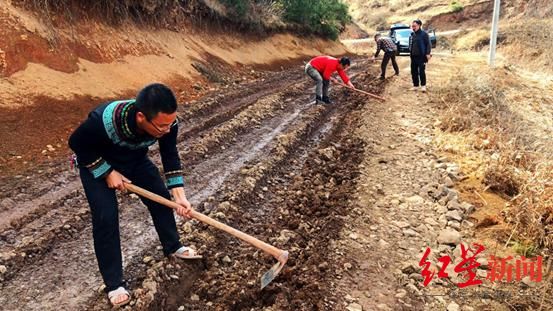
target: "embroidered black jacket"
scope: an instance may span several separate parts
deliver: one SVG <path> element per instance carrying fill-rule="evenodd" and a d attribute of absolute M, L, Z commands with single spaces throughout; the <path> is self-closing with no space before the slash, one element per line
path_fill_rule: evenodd
<path fill-rule="evenodd" d="M 158 139 L 146 134 L 139 134 L 137 130 L 136 117 L 137 110 L 134 106 L 135 100 L 123 100 L 101 105 L 91 112 L 88 117 L 72 134 L 69 139 L 69 146 L 75 152 L 79 166 L 88 168 L 95 178 L 102 178 L 108 175 L 115 167 L 144 158 L 147 154 L 149 146 L 159 141 L 159 148 L 168 188 L 183 187 L 182 169 L 176 145 L 178 126 L 176 122 L 170 132 Z"/>

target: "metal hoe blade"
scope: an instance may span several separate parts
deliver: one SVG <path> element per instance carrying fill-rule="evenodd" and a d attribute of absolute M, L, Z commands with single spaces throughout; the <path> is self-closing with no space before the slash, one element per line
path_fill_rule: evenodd
<path fill-rule="evenodd" d="M 266 272 L 265 272 L 261 278 L 261 289 L 262 289 L 275 279 L 275 278 L 280 272 L 284 266 L 288 259 L 288 252 L 284 251 L 278 259 L 279 261 L 274 265 Z"/>

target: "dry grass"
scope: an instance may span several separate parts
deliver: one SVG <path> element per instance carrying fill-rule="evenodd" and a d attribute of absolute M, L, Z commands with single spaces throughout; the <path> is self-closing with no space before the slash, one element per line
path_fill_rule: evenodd
<path fill-rule="evenodd" d="M 543 279 L 541 285 L 528 289 L 522 294 L 518 294 L 520 288 L 511 285 L 507 290 L 512 295 L 508 301 L 513 310 L 548 310 L 553 302 L 553 270 L 545 262 L 551 263 L 553 244 L 553 153 L 542 146 L 549 144 L 550 135 L 543 137 L 541 126 L 548 115 L 545 111 L 553 109 L 552 105 L 547 101 L 535 100 L 552 94 L 544 89 L 540 94 L 528 94 L 529 90 L 536 91 L 534 83 L 521 83 L 521 78 L 508 68 L 489 69 L 468 65 L 442 83 L 431 96 L 432 101 L 438 103 L 443 110 L 443 117 L 435 124 L 446 133 L 440 136 L 449 137 L 447 144 L 462 144 L 461 153 L 475 160 L 478 164 L 471 167 L 476 180 L 482 180 L 486 189 L 498 194 L 508 200 L 506 206 L 483 219 L 477 226 L 481 230 L 487 226 L 494 226 L 504 219 L 507 236 L 496 240 L 505 242 L 505 246 L 522 256 L 533 257 L 540 255 L 544 256 Z M 528 107 L 535 107 L 532 114 Z M 548 134 L 553 129 L 548 125 Z"/>
<path fill-rule="evenodd" d="M 483 48 L 489 45 L 490 38 L 490 34 L 489 29 L 479 29 L 471 31 L 464 31 L 462 34 L 458 36 L 454 44 L 454 48 L 458 50 L 470 50 L 479 51 Z"/>
<path fill-rule="evenodd" d="M 526 179 L 524 184 L 520 189 L 520 193 L 512 202 L 505 212 L 505 216 L 508 221 L 516 225 L 519 239 L 540 247 L 551 249 L 553 248 L 553 162 L 546 162 L 540 163 L 537 169 Z"/>
<path fill-rule="evenodd" d="M 490 126 L 501 126 L 500 131 L 506 131 L 505 124 L 501 123 L 501 120 L 509 118 L 512 114 L 505 100 L 505 95 L 501 88 L 496 87 L 497 82 L 491 72 L 484 73 L 478 72 L 474 69 L 465 69 L 451 76 L 443 87 L 439 88 L 435 94 L 433 95 L 437 101 L 441 102 L 446 110 L 441 119 L 440 128 L 445 131 L 464 131 L 477 129 L 479 131 Z"/>
<path fill-rule="evenodd" d="M 502 25 L 502 33 L 505 38 L 499 47 L 502 54 L 511 62 L 526 68 L 549 72 L 553 73 L 553 64 L 551 60 L 551 48 L 552 38 L 551 29 L 553 29 L 553 18 L 544 18 L 542 19 L 528 18 L 518 20 L 514 20 Z"/>
<path fill-rule="evenodd" d="M 202 24 L 206 18 L 216 24 L 224 24 L 240 30 L 246 30 L 256 32 L 260 32 L 285 29 L 288 25 L 282 21 L 283 9 L 277 0 L 233 0 L 237 3 L 241 3 L 241 6 L 228 4 L 223 0 L 190 1 L 168 0 L 108 0 L 94 1 L 72 0 L 15 0 L 14 2 L 19 5 L 35 11 L 47 22 L 61 18 L 70 22 L 85 19 L 96 19 L 109 24 L 119 25 L 129 21 L 140 25 L 173 30 L 181 30 L 186 21 L 194 20 Z"/>
<path fill-rule="evenodd" d="M 553 16 L 553 5 L 552 5 L 550 0 L 529 0 L 527 5 L 527 9 L 525 13 L 526 16 L 536 17 L 543 18 L 552 18 Z"/>
<path fill-rule="evenodd" d="M 254 2 L 252 6 L 253 15 L 258 17 L 258 19 L 265 29 L 277 29 L 285 26 L 283 20 L 284 9 L 275 1 L 269 0 L 260 0 Z"/>
<path fill-rule="evenodd" d="M 105 20 L 112 23 L 119 24 L 126 20 L 132 20 L 142 23 L 148 23 L 168 27 L 176 19 L 183 18 L 185 14 L 183 8 L 178 0 L 162 0 L 158 1 L 142 0 L 125 1 L 121 0 L 111 1 L 107 0 L 97 1 L 62 0 L 58 1 L 52 0 L 17 0 L 20 4 L 34 9 L 42 14 L 49 19 L 52 18 L 54 13 L 61 13 L 70 19 L 88 17 L 101 17 Z M 87 13 L 87 16 L 82 15 Z"/>
<path fill-rule="evenodd" d="M 539 19 L 531 18 L 517 18 L 504 21 L 499 25 L 498 42 L 498 48 L 500 53 L 511 63 L 530 69 L 544 70 L 547 72 L 553 72 L 553 68 L 550 55 L 551 43 L 551 33 L 550 29 L 553 29 L 553 18 L 547 18 Z M 489 47 L 490 34 L 489 25 L 485 26 L 471 30 L 464 30 L 457 34 L 449 38 L 451 45 L 455 50 L 466 51 L 480 51 Z"/>
<path fill-rule="evenodd" d="M 490 162 L 484 174 L 484 181 L 489 189 L 505 196 L 512 197 L 518 194 L 521 181 L 511 155 L 521 148 L 515 141 L 507 138 L 512 134 L 516 135 L 516 117 L 512 112 L 505 96 L 501 82 L 492 71 L 484 72 L 476 72 L 471 69 L 464 69 L 448 80 L 444 87 L 439 89 L 436 95 L 443 104 L 446 110 L 442 115 L 439 125 L 441 130 L 452 132 L 464 132 L 473 139 L 472 145 L 474 149 L 482 151 L 494 156 Z"/>
<path fill-rule="evenodd" d="M 380 29 L 389 27 L 391 23 L 402 22 L 409 22 L 418 17 L 424 21 L 436 15 L 451 12 L 451 1 L 420 0 L 415 2 L 406 0 L 391 0 L 387 1 L 383 0 L 344 0 L 350 7 L 350 11 L 355 21 L 364 26 L 364 30 L 371 32 Z M 481 1 L 479 0 L 465 0 L 461 3 L 466 6 Z"/>
<path fill-rule="evenodd" d="M 511 198 L 519 194 L 521 186 L 523 182 L 523 177 L 520 170 L 515 166 L 509 157 L 502 156 L 500 160 L 494 162 L 488 166 L 485 172 L 483 181 L 487 186 L 488 189 L 506 197 Z"/>
<path fill-rule="evenodd" d="M 364 17 L 361 21 L 364 25 L 368 25 L 371 29 L 373 29 L 377 31 L 383 31 L 390 27 L 390 26 L 385 15 L 381 14 L 377 14 L 373 15 Z"/>
<path fill-rule="evenodd" d="M 440 103 L 440 107 L 445 110 L 437 124 L 442 131 L 455 132 L 470 139 L 473 150 L 484 154 L 486 159 L 483 172 L 483 181 L 487 189 L 503 196 L 511 201 L 503 216 L 514 227 L 514 240 L 543 249 L 553 248 L 553 161 L 552 156 L 535 148 L 537 138 L 532 134 L 528 124 L 515 109 L 524 103 L 530 105 L 532 98 L 527 98 L 527 103 L 513 102 L 512 92 L 505 91 L 518 86 L 516 77 L 507 68 L 489 69 L 465 67 L 456 74 L 451 76 L 432 96 L 434 101 Z"/>

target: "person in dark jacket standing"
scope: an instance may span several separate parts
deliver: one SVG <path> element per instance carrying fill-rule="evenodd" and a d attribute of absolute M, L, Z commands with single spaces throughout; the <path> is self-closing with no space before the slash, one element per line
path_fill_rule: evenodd
<path fill-rule="evenodd" d="M 191 206 L 185 195 L 183 184 L 182 169 L 176 145 L 178 128 L 177 115 L 177 101 L 172 91 L 163 84 L 151 84 L 141 90 L 136 99 L 115 101 L 101 105 L 91 112 L 88 117 L 72 134 L 69 139 L 69 145 L 76 155 L 82 183 L 91 211 L 94 247 L 99 269 L 105 284 L 108 297 L 112 305 L 117 307 L 126 304 L 130 301 L 130 295 L 124 287 L 118 213 L 118 205 L 115 190 L 125 190 L 125 183 L 133 183 L 168 199 L 173 196 L 175 202 L 182 207 L 175 212 L 182 216 L 188 217 L 191 211 Z M 182 246 L 179 237 L 173 212 L 170 208 L 146 199 L 142 199 L 150 213 L 165 255 L 185 259 L 201 258 L 191 248 Z M 158 169 L 147 156 L 148 148 L 158 141 L 165 178 L 165 183 L 161 177 Z"/>
<path fill-rule="evenodd" d="M 392 65 L 395 71 L 395 75 L 399 75 L 399 68 L 396 59 L 397 47 L 395 43 L 391 39 L 386 37 L 382 37 L 379 33 L 374 36 L 374 39 L 377 45 L 377 49 L 375 55 L 370 59 L 374 62 L 378 56 L 381 50 L 385 52 L 383 58 L 381 65 L 381 74 L 380 79 L 383 80 L 385 79 L 386 68 L 390 60 L 392 61 Z"/>
<path fill-rule="evenodd" d="M 411 90 L 415 91 L 419 89 L 419 84 L 421 92 L 426 92 L 426 72 L 425 74 L 426 63 L 431 59 L 431 45 L 429 35 L 421 29 L 422 23 L 419 19 L 413 21 L 411 27 L 413 31 L 410 36 L 409 43 L 411 63 L 411 72 L 413 83 Z"/>

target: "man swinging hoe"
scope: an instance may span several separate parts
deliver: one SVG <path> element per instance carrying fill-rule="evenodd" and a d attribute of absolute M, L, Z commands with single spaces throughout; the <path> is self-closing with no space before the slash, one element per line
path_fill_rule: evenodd
<path fill-rule="evenodd" d="M 165 255 L 182 259 L 197 259 L 201 258 L 194 250 L 181 244 L 172 209 L 180 216 L 196 219 L 236 237 L 274 257 L 278 262 L 261 276 L 261 288 L 267 286 L 279 273 L 288 259 L 288 252 L 277 248 L 198 212 L 192 209 L 184 191 L 181 165 L 176 145 L 178 128 L 177 111 L 177 101 L 172 91 L 163 84 L 151 84 L 142 89 L 135 100 L 116 101 L 101 105 L 90 113 L 88 117 L 72 134 L 69 139 L 69 145 L 76 155 L 82 183 L 91 209 L 94 245 L 95 252 L 101 275 L 106 286 L 105 290 L 112 305 L 118 307 L 130 302 L 131 297 L 124 284 L 116 191 L 126 189 L 139 194 L 150 213 Z M 158 142 L 166 183 L 161 177 L 158 169 L 147 156 L 148 147 Z"/>
<path fill-rule="evenodd" d="M 130 295 L 123 282 L 123 270 L 118 215 L 118 206 L 115 190 L 123 190 L 126 183 L 132 183 L 169 199 L 171 195 L 179 206 L 175 213 L 185 217 L 189 216 L 191 206 L 186 197 L 183 186 L 182 170 L 176 146 L 178 126 L 177 117 L 177 102 L 172 90 L 161 84 L 151 84 L 142 89 L 135 100 L 116 101 L 101 105 L 91 112 L 88 117 L 72 134 L 69 139 L 69 145 L 76 155 L 80 171 L 80 176 L 91 211 L 93 230 L 94 248 L 100 272 L 104 281 L 110 302 L 115 306 L 121 306 L 130 302 Z M 193 259 L 200 258 L 193 249 L 184 246 L 180 243 L 173 211 L 169 208 L 153 201 L 142 198 L 150 213 L 165 255 L 185 259 Z M 147 156 L 148 147 L 158 142 L 165 175 L 166 183 L 162 179 L 158 169 Z"/>

